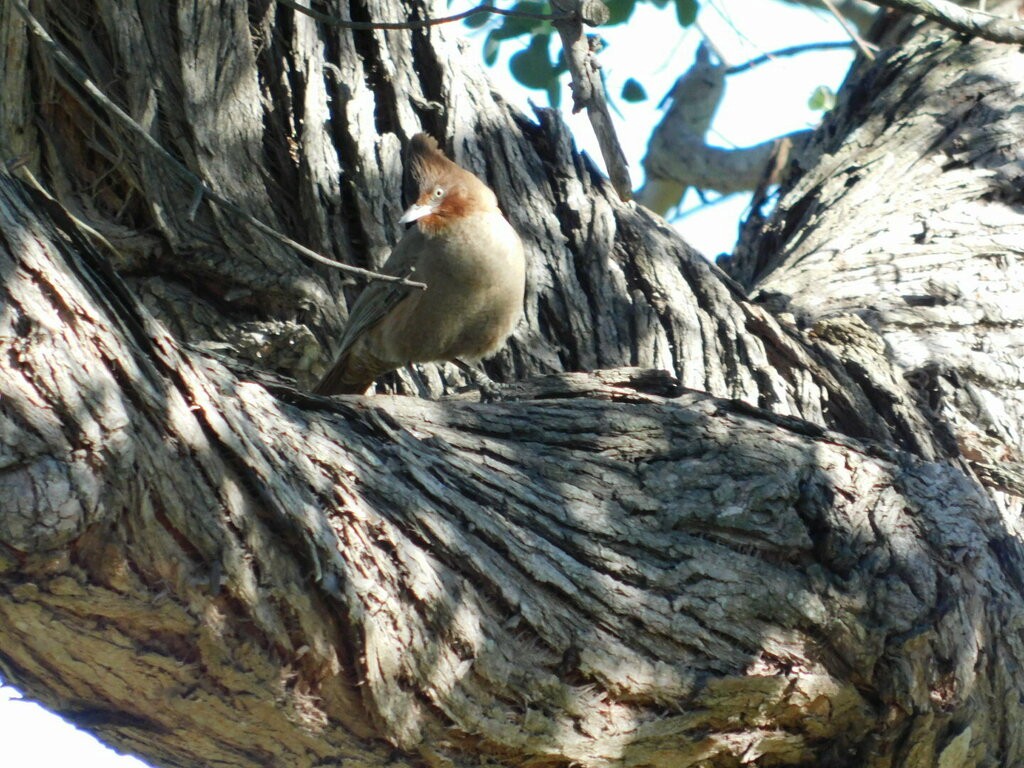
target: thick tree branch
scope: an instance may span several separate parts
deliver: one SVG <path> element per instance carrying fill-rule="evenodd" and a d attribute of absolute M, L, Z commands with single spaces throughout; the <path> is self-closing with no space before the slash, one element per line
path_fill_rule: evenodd
<path fill-rule="evenodd" d="M 687 163 L 691 153 L 677 154 L 681 147 L 675 145 L 679 140 L 690 145 L 685 150 L 704 150 L 704 140 L 724 95 L 726 68 L 724 63 L 713 61 L 711 47 L 705 41 L 698 49 L 694 63 L 689 70 L 677 79 L 669 93 L 663 98 L 659 108 L 669 101 L 669 108 L 653 132 L 643 162 L 646 177 L 644 185 L 637 193 L 638 202 L 662 215 L 680 202 L 687 187 L 693 185 L 687 170 L 677 165 Z M 724 176 L 717 177 L 715 184 L 723 183 Z"/>
<path fill-rule="evenodd" d="M 753 218 L 744 236 L 787 229 L 789 243 L 776 251 L 769 236 L 753 249 L 744 244 L 727 267 L 746 286 L 757 286 L 757 298 L 776 312 L 787 313 L 835 350 L 861 382 L 876 368 L 868 360 L 883 354 L 897 363 L 898 378 L 877 377 L 878 391 L 910 388 L 928 401 L 921 415 L 932 424 L 939 442 L 965 456 L 992 487 L 1015 489 L 1013 470 L 995 478 L 988 467 L 1003 462 L 1018 468 L 1024 455 L 1019 386 L 1023 365 L 1013 350 L 1020 341 L 1019 313 L 995 307 L 1022 307 L 1018 238 L 1024 237 L 1024 218 L 1014 209 L 987 220 L 992 200 L 1015 194 L 1021 161 L 1020 145 L 1006 138 L 1024 130 L 1017 103 L 1024 56 L 1016 48 L 952 40 L 944 46 L 905 52 L 897 64 L 903 76 L 880 92 L 877 105 L 887 118 L 864 128 L 858 141 L 835 147 L 824 129 L 794 155 L 794 165 L 807 168 L 821 162 L 813 173 L 787 177 L 769 221 Z M 928 190 L 928 194 L 904 193 L 897 209 L 877 198 L 878 184 L 896 179 L 904 190 Z M 855 120 L 862 106 L 848 95 L 830 115 L 830 123 Z M 951 112 L 947 109 L 951 93 L 970 92 L 970 102 Z M 865 225 L 851 238 L 846 222 L 884 221 L 884 229 Z M 859 76 L 869 81 L 885 65 L 861 64 Z M 984 62 L 985 79 L 974 85 L 970 72 Z M 1019 498 L 1004 499 L 1008 515 L 1016 514 Z M 954 393 L 964 386 L 972 393 L 962 399 Z M 966 231 L 960 229 L 966 221 L 977 222 Z"/>
<path fill-rule="evenodd" d="M 778 182 L 786 163 L 770 163 L 778 154 L 787 160 L 794 145 L 798 146 L 813 133 L 807 130 L 797 132 L 750 147 L 728 149 L 709 145 L 700 137 L 685 133 L 659 134 L 653 142 L 645 159 L 645 169 L 649 178 L 638 195 L 639 202 L 661 208 L 673 195 L 678 203 L 679 195 L 675 193 L 662 197 L 654 191 L 661 180 L 670 180 L 681 189 L 692 186 L 704 190 L 712 190 L 724 194 L 752 190 L 760 183 L 772 185 Z"/>
<path fill-rule="evenodd" d="M 678 79 L 663 101 L 671 101 L 670 106 L 652 134 L 644 160 L 645 183 L 637 193 L 637 201 L 654 211 L 663 215 L 680 202 L 688 187 L 717 191 L 723 194 L 755 189 L 759 184 L 776 185 L 794 146 L 807 139 L 811 131 L 801 131 L 751 147 L 728 149 L 708 145 L 706 136 L 722 100 L 726 75 L 756 65 L 757 59 L 737 69 L 713 61 L 708 46 L 702 45 L 691 68 Z M 778 55 L 791 55 L 808 49 L 801 47 L 782 51 Z"/>
<path fill-rule="evenodd" d="M 7 498 L 34 499 L 0 517 L 6 569 L 0 590 L 0 663 L 4 676 L 116 744 L 163 761 L 183 760 L 179 734 L 187 730 L 189 754 L 233 766 L 273 760 L 301 767 L 342 756 L 368 764 L 411 765 L 486 756 L 495 761 L 555 760 L 675 766 L 681 758 L 735 760 L 751 751 L 791 762 L 874 747 L 888 730 L 914 729 L 916 741 L 943 755 L 954 711 L 991 696 L 1000 679 L 985 670 L 1021 668 L 1024 648 L 1005 625 L 1024 620 L 1020 594 L 1002 583 L 999 560 L 986 544 L 1000 523 L 996 510 L 956 468 L 880 449 L 798 420 L 680 389 L 666 378 L 634 370 L 550 377 L 520 395 L 543 398 L 499 405 L 349 397 L 297 408 L 175 344 L 130 296 L 56 208 L 54 222 L 33 217 L 31 204 L 49 206 L 0 176 L 0 265 L 5 281 L 0 417 L 5 425 L 32 424 L 5 441 Z M 34 638 L 42 635 L 120 674 L 90 679 L 65 652 L 39 664 Z M 940 668 L 949 668 L 941 710 L 919 684 L 919 668 Z M 970 722 L 977 738 L 1020 714 L 1009 707 Z M 75 320 L 58 335 L 48 329 L 61 312 Z M 980 646 L 994 661 L 980 670 L 973 663 Z M 114 714 L 97 716 L 96 697 Z"/>

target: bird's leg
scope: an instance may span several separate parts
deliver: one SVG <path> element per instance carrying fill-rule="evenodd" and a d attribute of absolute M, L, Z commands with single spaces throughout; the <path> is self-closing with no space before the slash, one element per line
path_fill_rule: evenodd
<path fill-rule="evenodd" d="M 502 391 L 502 385 L 498 384 L 488 377 L 486 373 L 481 369 L 468 364 L 461 360 L 455 358 L 454 364 L 469 377 L 474 385 L 480 390 L 482 402 L 492 402 L 499 401 L 503 398 Z"/>

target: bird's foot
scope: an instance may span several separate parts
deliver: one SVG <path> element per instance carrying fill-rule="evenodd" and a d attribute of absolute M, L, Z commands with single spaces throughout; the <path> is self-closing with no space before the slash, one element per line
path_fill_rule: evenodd
<path fill-rule="evenodd" d="M 454 360 L 455 365 L 467 375 L 480 392 L 481 398 L 481 402 L 489 403 L 502 401 L 504 398 L 504 386 L 490 379 L 484 371 L 468 364 L 460 360 Z"/>
<path fill-rule="evenodd" d="M 490 379 L 485 376 L 485 381 L 478 382 L 478 386 L 481 396 L 481 402 L 488 403 L 500 402 L 504 400 L 505 396 L 505 386 Z"/>

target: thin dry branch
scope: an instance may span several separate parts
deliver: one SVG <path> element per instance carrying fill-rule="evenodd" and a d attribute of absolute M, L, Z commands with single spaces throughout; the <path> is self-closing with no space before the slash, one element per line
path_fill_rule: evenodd
<path fill-rule="evenodd" d="M 553 7 L 565 11 L 568 19 L 556 22 L 554 26 L 558 30 L 572 79 L 573 113 L 585 109 L 594 131 L 613 186 L 622 201 L 632 198 L 632 185 L 626 159 L 615 131 L 605 96 L 605 90 L 594 48 L 594 41 L 583 33 L 582 24 L 584 19 L 592 19 L 588 23 L 604 23 L 608 17 L 608 11 L 599 0 L 553 0 Z"/>
<path fill-rule="evenodd" d="M 46 30 L 21 0 L 13 0 L 14 6 L 22 16 L 30 29 L 52 56 L 83 89 L 125 127 L 161 158 L 173 172 L 193 187 L 195 191 L 195 196 L 190 212 L 191 216 L 204 197 L 225 210 L 241 218 L 251 226 L 264 234 L 296 251 L 314 262 L 370 280 L 396 283 L 421 290 L 426 288 L 425 284 L 407 279 L 408 275 L 396 276 L 388 275 L 345 264 L 323 256 L 293 240 L 247 212 L 215 191 L 198 176 L 187 168 L 162 146 L 136 121 L 108 97 L 96 84 L 83 69 Z M 83 100 L 74 90 L 69 90 L 76 99 Z"/>
<path fill-rule="evenodd" d="M 843 14 L 831 0 L 822 0 L 822 2 L 836 20 L 843 28 L 857 47 L 866 58 L 873 61 L 875 58 L 874 52 L 871 47 L 860 35 L 855 25 L 851 22 L 847 20 Z"/>
<path fill-rule="evenodd" d="M 809 43 L 791 46 L 764 53 L 746 62 L 728 67 L 723 74 L 728 76 L 741 73 L 779 58 L 797 55 L 807 52 L 828 50 L 847 49 L 853 45 L 852 41 L 832 41 L 826 42 Z"/>
<path fill-rule="evenodd" d="M 301 5 L 295 0 L 275 0 L 280 4 L 323 23 L 337 27 L 358 30 L 392 30 L 419 29 L 454 22 L 483 13 L 547 21 L 567 20 L 573 18 L 572 14 L 546 14 L 502 9 L 486 3 L 481 4 L 469 10 L 445 17 L 413 20 L 404 22 L 362 22 L 348 20 Z"/>
<path fill-rule="evenodd" d="M 1024 22 L 964 7 L 948 0 L 870 0 L 877 5 L 914 14 L 920 14 L 949 28 L 968 35 L 982 38 L 993 42 L 1017 44 L 1024 43 Z"/>

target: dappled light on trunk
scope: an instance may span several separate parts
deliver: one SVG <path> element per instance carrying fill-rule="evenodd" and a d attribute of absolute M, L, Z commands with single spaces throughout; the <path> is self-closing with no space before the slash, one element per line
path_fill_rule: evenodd
<path fill-rule="evenodd" d="M 38 1 L 31 11 L 96 84 L 184 167 L 260 221 L 324 256 L 377 269 L 401 235 L 403 148 L 422 129 L 488 184 L 526 245 L 525 317 L 486 371 L 508 385 L 502 403 L 481 403 L 454 366 L 424 366 L 383 380 L 378 395 L 321 397 L 309 389 L 331 360 L 358 286 L 199 194 L 61 69 L 8 0 L 1 0 L 0 193 L 0 677 L 109 743 L 162 765 L 893 766 L 1012 765 L 1024 759 L 1022 597 L 1019 275 L 1024 225 L 1019 203 L 1021 52 L 991 43 L 964 40 L 920 20 L 889 18 L 873 32 L 885 55 L 857 65 L 831 118 L 792 159 L 774 209 L 757 210 L 732 261 L 711 265 L 654 214 L 622 199 L 573 146 L 556 112 L 512 110 L 442 29 L 360 31 L 328 26 L 276 3 L 131 6 Z M 401 6 L 334 8 L 349 19 L 403 18 Z"/>

